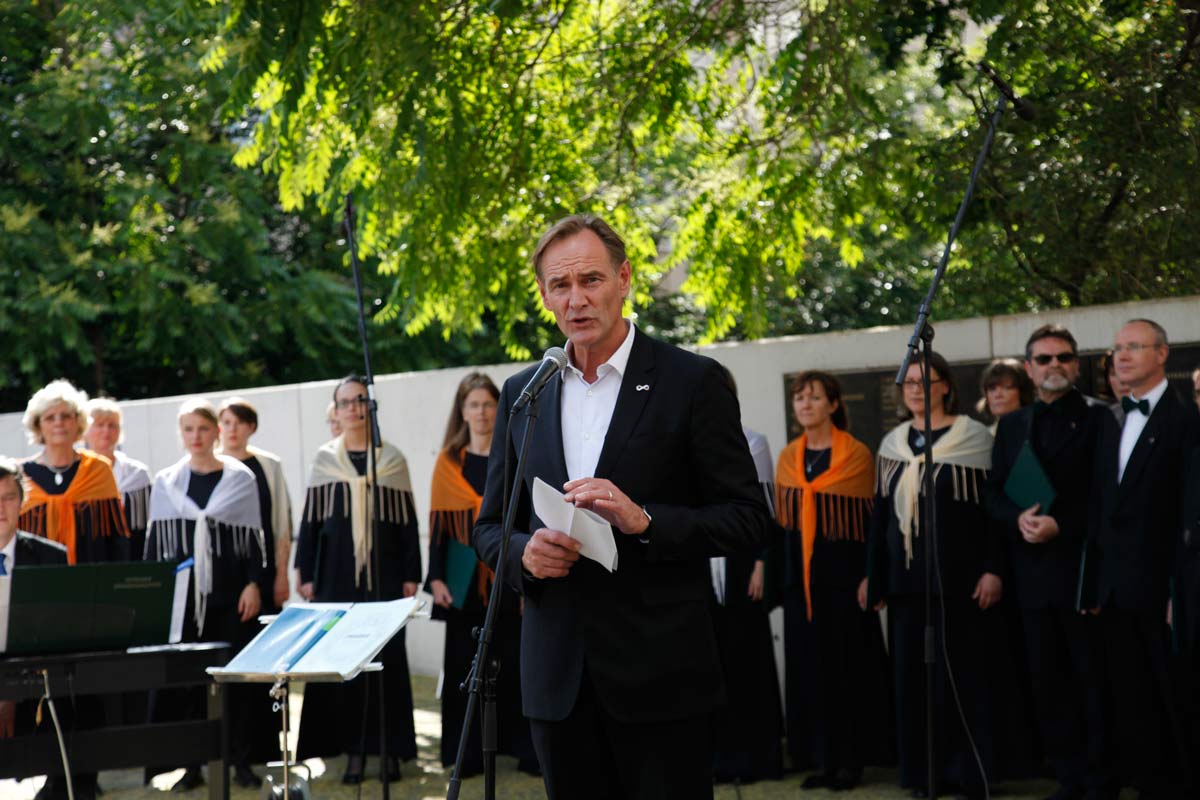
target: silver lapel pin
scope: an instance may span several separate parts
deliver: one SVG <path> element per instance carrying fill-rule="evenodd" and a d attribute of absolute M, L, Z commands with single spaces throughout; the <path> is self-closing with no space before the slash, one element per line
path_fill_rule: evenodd
<path fill-rule="evenodd" d="M 648 384 L 641 384 L 636 386 L 636 391 L 642 392 L 643 391 L 649 391 L 650 387 Z"/>

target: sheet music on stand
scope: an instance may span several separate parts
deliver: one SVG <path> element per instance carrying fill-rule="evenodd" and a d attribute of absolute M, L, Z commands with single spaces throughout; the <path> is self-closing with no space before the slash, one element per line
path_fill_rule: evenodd
<path fill-rule="evenodd" d="M 302 603 L 288 606 L 224 667 L 210 667 L 207 671 L 218 682 L 250 682 L 273 683 L 282 680 L 313 682 L 345 682 L 372 668 L 371 662 L 423 604 L 417 597 L 391 601 L 353 603 Z"/>

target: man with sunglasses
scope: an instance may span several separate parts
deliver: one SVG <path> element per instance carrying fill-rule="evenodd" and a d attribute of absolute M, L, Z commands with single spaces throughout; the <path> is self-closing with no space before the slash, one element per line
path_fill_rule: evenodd
<path fill-rule="evenodd" d="M 1166 331 L 1152 320 L 1134 319 L 1119 329 L 1113 348 L 1116 375 L 1129 388 L 1113 418 L 1102 425 L 1097 444 L 1089 530 L 1097 561 L 1088 605 L 1097 610 L 1104 645 L 1107 679 L 1107 696 L 1113 707 L 1114 752 L 1120 754 L 1122 781 L 1139 789 L 1141 799 L 1195 797 L 1190 753 L 1184 728 L 1191 723 L 1182 676 L 1172 668 L 1174 647 L 1186 653 L 1190 647 L 1189 624 L 1177 618 L 1174 632 L 1168 626 L 1171 597 L 1184 598 L 1194 592 L 1195 577 L 1182 568 L 1195 560 L 1188 550 L 1196 545 L 1185 540 L 1182 507 L 1186 492 L 1185 466 L 1200 436 L 1200 415 L 1193 404 L 1184 402 L 1169 388 L 1165 372 L 1168 350 Z M 1177 610 L 1185 616 L 1194 609 L 1184 599 Z"/>
<path fill-rule="evenodd" d="M 1027 340 L 1024 367 L 1036 387 L 1037 401 L 1000 419 L 993 451 L 993 469 L 985 489 L 989 514 L 1008 545 L 1017 601 L 1020 606 L 1039 729 L 1060 786 L 1052 799 L 1116 798 L 1112 776 L 1108 773 L 1099 641 L 1094 620 L 1078 614 L 1076 594 L 1082 551 L 1086 538 L 1093 462 L 1098 431 L 1108 409 L 1076 389 L 1079 370 L 1076 340 L 1064 326 L 1043 324 Z M 1027 445 L 1056 492 L 1047 508 L 1036 503 L 1018 507 L 1004 489 L 1015 467 Z"/>

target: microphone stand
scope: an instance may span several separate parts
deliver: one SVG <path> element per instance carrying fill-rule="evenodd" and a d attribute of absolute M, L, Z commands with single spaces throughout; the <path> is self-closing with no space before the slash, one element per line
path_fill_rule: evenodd
<path fill-rule="evenodd" d="M 461 773 L 473 720 L 482 695 L 483 705 L 481 740 L 483 756 L 485 800 L 495 800 L 495 759 L 497 747 L 496 687 L 500 661 L 489 653 L 502 600 L 508 552 L 519 498 L 519 491 L 538 414 L 538 397 L 534 396 L 524 408 L 526 424 L 516 464 L 515 479 L 509 475 L 509 448 L 505 446 L 505 488 L 501 542 L 487 609 L 483 626 L 473 631 L 478 645 L 468 675 L 459 688 L 469 692 L 453 773 L 448 785 L 447 800 L 457 800 L 461 789 Z"/>
<path fill-rule="evenodd" d="M 382 601 L 382 563 L 378 529 L 378 507 L 377 452 L 382 446 L 370 353 L 367 336 L 361 276 L 356 247 L 354 212 L 351 195 L 347 193 L 345 202 L 343 226 L 347 239 L 357 299 L 358 329 L 363 353 L 367 394 L 367 411 L 370 436 L 367 468 L 371 493 L 368 533 L 372 552 L 370 570 L 373 600 L 377 602 Z M 390 800 L 388 765 L 388 728 L 384 700 L 384 673 L 380 671 L 363 679 L 375 682 L 378 696 L 380 749 L 379 758 L 383 800 Z M 364 715 L 363 728 L 363 768 L 365 773 L 366 762 L 365 729 L 367 719 Z M 365 692 L 369 689 L 369 684 L 363 688 Z"/>
<path fill-rule="evenodd" d="M 934 299 L 945 272 L 952 247 L 973 197 L 981 170 L 990 152 L 998 124 L 1006 108 L 1006 98 L 1002 93 L 989 120 L 983 144 L 972 169 L 964 195 L 949 233 L 945 247 L 927 294 L 919 307 L 916 323 L 895 382 L 899 386 L 903 386 L 909 368 L 920 347 L 922 355 L 922 381 L 926 443 L 924 453 L 924 471 L 922 479 L 923 507 L 926 530 L 924 547 L 925 569 L 924 604 L 924 642 L 927 779 L 928 796 L 934 800 L 938 797 L 935 754 L 934 695 L 936 653 L 936 638 L 933 621 L 933 603 L 932 580 L 935 561 L 934 550 L 937 533 L 934 497 L 931 416 L 931 359 L 934 330 L 929 323 Z"/>

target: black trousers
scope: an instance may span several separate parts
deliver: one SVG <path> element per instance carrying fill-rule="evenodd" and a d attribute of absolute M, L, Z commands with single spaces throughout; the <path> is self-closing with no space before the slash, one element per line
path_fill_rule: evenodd
<path fill-rule="evenodd" d="M 1103 790 L 1112 784 L 1111 749 L 1108 740 L 1113 726 L 1104 701 L 1103 651 L 1098 621 L 1071 609 L 1022 609 L 1022 620 L 1029 668 L 1032 679 L 1036 714 L 1044 748 L 1061 786 L 1078 790 Z"/>
<path fill-rule="evenodd" d="M 1145 797 L 1185 797 L 1190 781 L 1187 747 L 1178 709 L 1178 689 L 1170 674 L 1170 635 L 1164 612 L 1131 611 L 1106 606 L 1100 614 L 1108 678 L 1106 695 L 1113 708 L 1114 748 L 1120 759 L 1121 784 L 1135 786 Z"/>
<path fill-rule="evenodd" d="M 711 800 L 713 793 L 712 773 L 713 747 L 710 715 L 668 722 L 632 723 L 617 720 L 604 709 L 585 670 L 577 703 L 565 720 L 559 721 L 530 720 L 533 742 L 543 773 L 548 800 Z"/>

